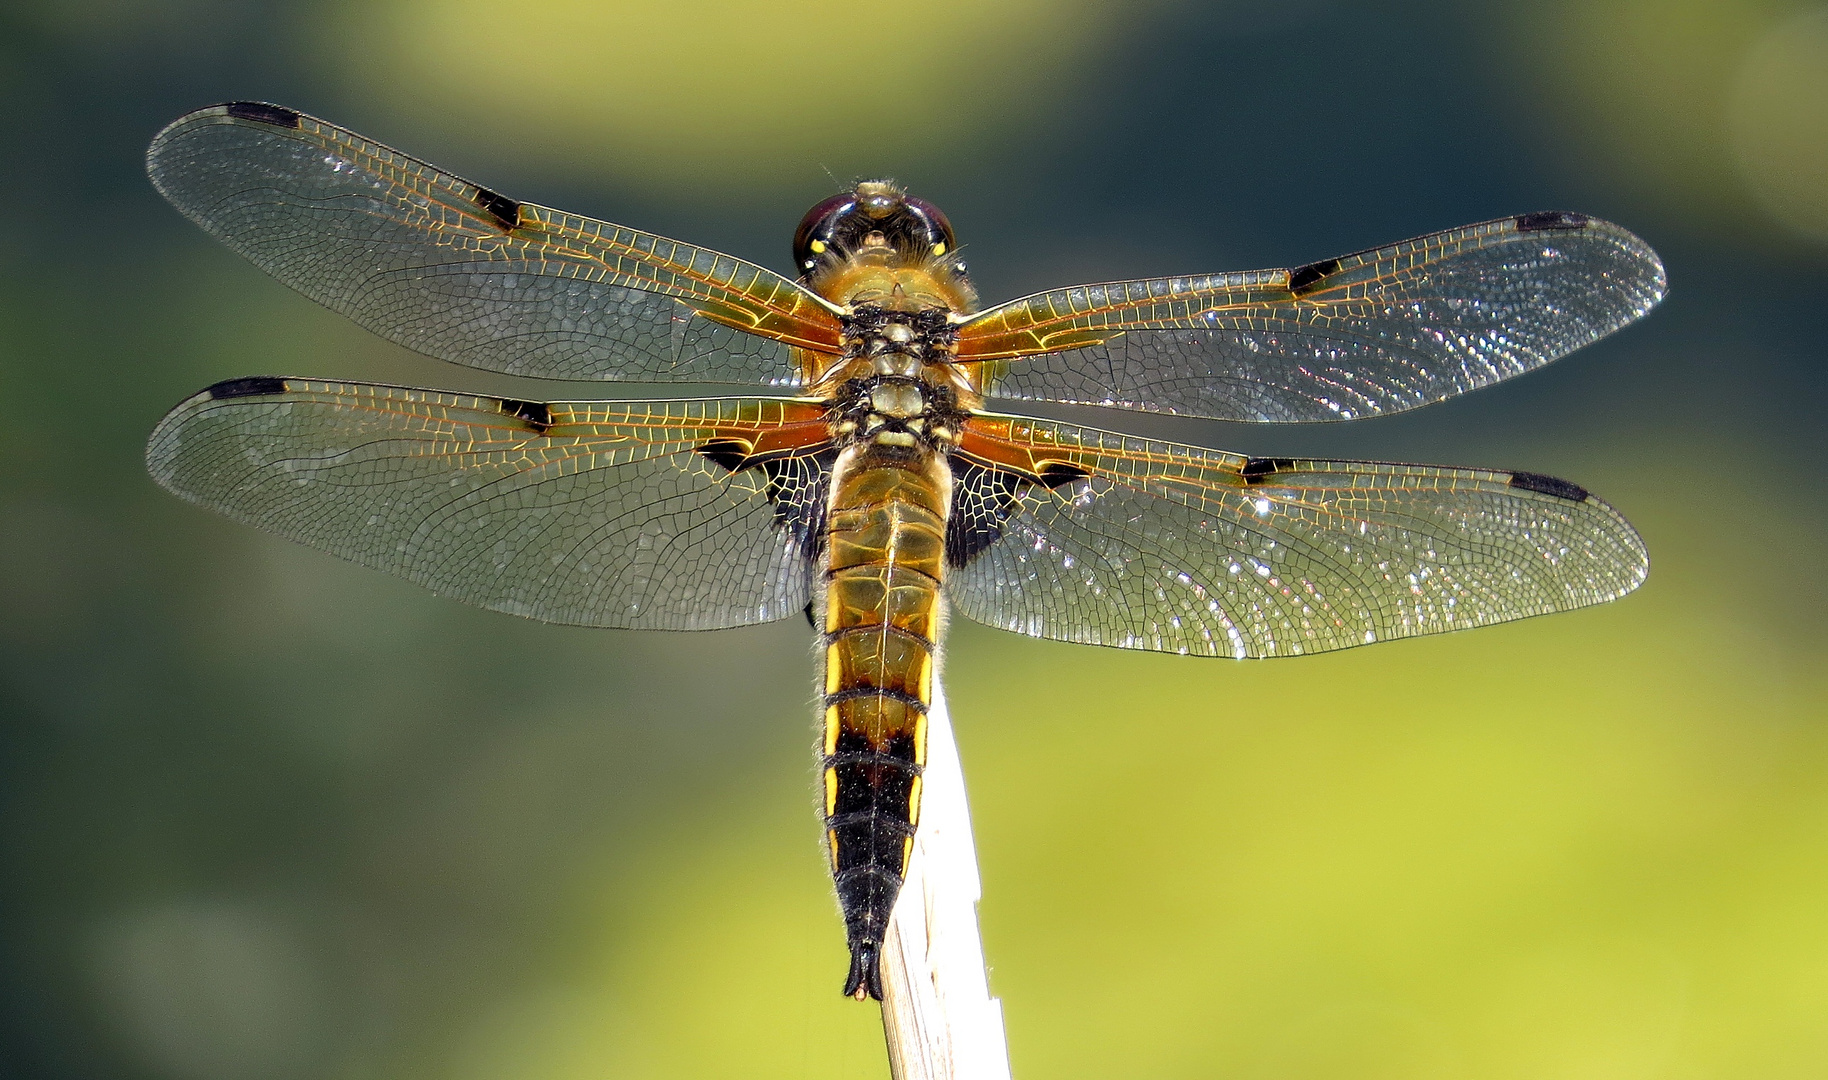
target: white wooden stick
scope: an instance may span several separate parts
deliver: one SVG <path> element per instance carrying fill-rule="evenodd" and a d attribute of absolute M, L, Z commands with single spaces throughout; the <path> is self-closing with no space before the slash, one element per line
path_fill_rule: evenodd
<path fill-rule="evenodd" d="M 990 998 L 976 911 L 981 891 L 964 782 L 943 690 L 936 677 L 927 727 L 920 812 L 908 873 L 885 935 L 882 1014 L 894 1080 L 1009 1080 L 1010 1073 L 1000 1001 Z"/>

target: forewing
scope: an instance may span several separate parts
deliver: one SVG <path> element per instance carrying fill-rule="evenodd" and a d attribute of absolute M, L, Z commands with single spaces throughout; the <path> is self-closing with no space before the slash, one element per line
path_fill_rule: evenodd
<path fill-rule="evenodd" d="M 960 361 L 1003 361 L 990 393 L 1010 398 L 1133 408 L 1234 420 L 1282 422 L 1342 420 L 1415 408 L 1532 370 L 1636 320 L 1663 298 L 1667 283 L 1659 258 L 1643 241 L 1616 225 L 1572 213 L 1540 213 L 1485 222 L 1298 268 L 1081 286 L 1040 293 L 987 310 L 962 325 L 957 347 Z"/>
<path fill-rule="evenodd" d="M 277 106 L 239 103 L 203 109 L 179 119 L 156 136 L 148 152 L 148 172 L 159 191 L 193 221 L 278 279 L 389 340 L 442 359 L 484 369 L 555 379 L 724 382 L 785 386 L 801 381 L 790 347 L 836 351 L 839 323 L 828 303 L 780 275 L 733 257 L 628 228 L 507 198 L 329 123 Z"/>
<path fill-rule="evenodd" d="M 778 399 L 539 403 L 374 385 L 256 377 L 220 384 L 181 403 L 156 428 L 147 447 L 148 468 L 160 483 L 182 497 L 237 519 L 483 607 L 556 623 L 646 629 L 708 629 L 769 621 L 801 612 L 808 600 L 809 556 L 794 517 L 823 507 L 824 472 L 815 459 L 825 428 L 818 404 Z"/>
<path fill-rule="evenodd" d="M 954 610 L 979 622 L 1032 636 L 1099 645 L 1240 658 L 1303 654 L 1478 626 L 1605 602 L 1633 590 L 1647 576 L 1647 555 L 1639 536 L 1613 508 L 1574 484 L 1532 474 L 1365 462 L 1259 459 L 1029 419 L 983 416 L 969 420 L 954 512 L 975 520 L 953 531 L 980 537 L 974 550 L 959 545 L 946 584 Z"/>

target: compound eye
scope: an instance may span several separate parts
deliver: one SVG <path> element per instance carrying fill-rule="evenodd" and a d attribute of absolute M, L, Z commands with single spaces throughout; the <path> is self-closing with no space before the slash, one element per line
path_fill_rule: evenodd
<path fill-rule="evenodd" d="M 855 210 L 856 196 L 854 192 L 845 192 L 825 199 L 809 210 L 796 230 L 793 242 L 793 256 L 795 268 L 804 273 L 815 265 L 817 255 L 823 254 L 830 242 L 833 227 L 838 219 Z"/>
<path fill-rule="evenodd" d="M 933 255 L 942 256 L 956 248 L 956 240 L 948 219 L 938 208 L 921 199 L 910 196 L 904 199 L 904 204 L 911 215 L 921 220 L 926 231 L 925 242 Z"/>

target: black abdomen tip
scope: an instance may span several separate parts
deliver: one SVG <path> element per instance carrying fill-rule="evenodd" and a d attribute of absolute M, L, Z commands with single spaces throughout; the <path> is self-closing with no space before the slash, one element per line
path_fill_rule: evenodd
<path fill-rule="evenodd" d="M 227 115 L 234 118 L 253 121 L 294 130 L 300 126 L 300 114 L 295 111 L 269 103 L 253 102 L 232 102 L 225 106 Z"/>
<path fill-rule="evenodd" d="M 207 392 L 213 400 L 224 400 L 247 397 L 280 395 L 287 392 L 286 380 L 278 377 L 244 377 L 220 382 L 208 388 Z"/>
<path fill-rule="evenodd" d="M 844 995 L 860 1001 L 868 997 L 881 1002 L 883 995 L 880 965 L 880 945 L 862 943 L 853 946 L 851 964 L 843 990 Z"/>

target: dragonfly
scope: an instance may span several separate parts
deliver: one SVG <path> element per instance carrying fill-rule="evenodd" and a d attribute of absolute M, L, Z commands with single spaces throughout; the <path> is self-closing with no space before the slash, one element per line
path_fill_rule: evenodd
<path fill-rule="evenodd" d="M 1623 228 L 1576 212 L 1523 213 L 1292 268 L 1084 284 L 981 306 L 946 215 L 890 181 L 861 181 L 813 206 L 792 237 L 793 277 L 714 250 L 508 197 L 320 119 L 272 103 L 236 102 L 191 112 L 162 130 L 147 151 L 150 180 L 185 216 L 277 279 L 388 340 L 445 361 L 511 375 L 560 380 L 749 385 L 746 396 L 539 401 L 293 376 L 231 378 L 180 402 L 149 436 L 149 472 L 183 499 L 471 604 L 547 622 L 632 629 L 711 630 L 807 616 L 818 636 L 824 840 L 852 954 L 843 993 L 880 999 L 882 943 L 918 828 L 926 728 L 947 612 L 1033 638 L 1237 659 L 1304 655 L 1558 612 L 1617 599 L 1646 580 L 1644 542 L 1614 508 L 1573 482 L 1523 471 L 1244 455 L 992 409 L 989 398 L 1273 423 L 1341 421 L 1414 409 L 1528 372 L 1639 319 L 1665 295 L 1666 273 L 1652 248 Z"/>

